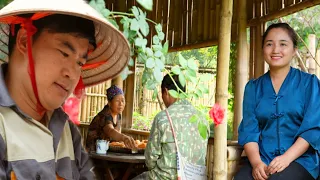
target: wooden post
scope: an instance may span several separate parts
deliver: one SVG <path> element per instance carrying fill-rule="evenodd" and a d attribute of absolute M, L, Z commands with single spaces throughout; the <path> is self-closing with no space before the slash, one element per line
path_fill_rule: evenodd
<path fill-rule="evenodd" d="M 262 33 L 264 30 L 264 25 L 263 23 L 256 25 L 255 42 L 255 46 L 254 69 L 254 78 L 257 78 L 264 74 L 265 70 L 264 66 L 265 64 L 265 62 L 262 55 Z"/>
<path fill-rule="evenodd" d="M 318 49 L 316 55 L 316 61 L 319 62 L 320 62 L 320 49 Z M 320 68 L 317 64 L 316 66 L 316 74 L 319 79 L 320 77 Z"/>
<path fill-rule="evenodd" d="M 316 51 L 316 38 L 315 34 L 309 34 L 308 37 L 309 45 L 308 43 L 308 48 L 311 54 L 309 55 L 308 62 L 308 72 L 311 74 L 315 74 L 316 72 L 316 64 L 315 59 L 312 58 L 315 57 Z"/>
<path fill-rule="evenodd" d="M 219 35 L 217 71 L 216 92 L 215 98 L 217 103 L 221 105 L 226 111 L 228 107 L 228 87 L 229 69 L 230 55 L 231 33 L 232 12 L 233 8 L 233 0 L 224 0 L 220 2 L 222 4 L 221 8 L 219 30 Z M 219 125 L 214 128 L 215 135 L 214 140 L 214 172 L 213 179 L 218 180 L 227 180 L 227 118 L 227 114 L 225 115 L 223 123 Z"/>
<path fill-rule="evenodd" d="M 125 88 L 124 92 L 125 94 L 126 104 L 125 108 L 123 112 L 123 117 L 122 128 L 131 128 L 132 124 L 133 115 L 134 107 L 135 88 L 135 83 L 136 85 L 135 78 L 135 74 L 136 64 L 136 60 L 134 63 L 134 66 L 130 68 L 130 71 L 132 71 L 135 73 L 130 74 L 125 81 Z"/>
<path fill-rule="evenodd" d="M 233 131 L 233 139 L 236 140 L 238 139 L 238 127 L 241 121 L 242 117 L 242 105 L 244 89 L 246 84 L 248 80 L 249 68 L 249 62 L 247 46 L 247 37 L 246 28 L 247 18 L 246 11 L 247 13 L 246 6 L 246 0 L 239 0 L 238 9 L 238 31 L 237 54 L 236 71 L 235 98 L 234 110 Z"/>
<path fill-rule="evenodd" d="M 122 76 L 120 76 L 116 77 L 116 78 L 112 80 L 112 85 L 115 85 L 122 89 L 123 89 L 123 81 L 121 77 Z"/>

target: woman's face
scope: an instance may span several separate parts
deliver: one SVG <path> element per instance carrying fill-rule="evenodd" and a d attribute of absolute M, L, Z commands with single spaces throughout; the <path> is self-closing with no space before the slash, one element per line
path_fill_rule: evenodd
<path fill-rule="evenodd" d="M 110 109 L 111 107 L 112 112 L 119 114 L 121 114 L 124 109 L 125 105 L 125 99 L 124 95 L 116 95 L 109 103 Z"/>
<path fill-rule="evenodd" d="M 271 29 L 265 39 L 263 46 L 264 59 L 269 65 L 270 69 L 276 68 L 276 69 L 285 67 L 290 66 L 290 63 L 296 52 L 296 48 L 294 48 L 294 45 L 287 31 L 281 28 L 273 28 L 275 29 Z"/>

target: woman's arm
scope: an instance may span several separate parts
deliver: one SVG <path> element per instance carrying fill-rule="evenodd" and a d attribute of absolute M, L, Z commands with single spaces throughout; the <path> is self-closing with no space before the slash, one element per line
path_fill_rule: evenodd
<path fill-rule="evenodd" d="M 258 143 L 254 142 L 250 142 L 246 144 L 245 143 L 244 148 L 245 152 L 249 160 L 252 167 L 254 167 L 258 164 L 262 162 L 259 151 L 259 148 Z"/>
<path fill-rule="evenodd" d="M 282 171 L 289 166 L 291 162 L 292 162 L 302 155 L 307 151 L 310 146 L 310 144 L 304 139 L 300 137 L 298 137 L 298 139 L 296 141 L 283 155 L 279 156 L 272 160 L 272 161 L 268 167 L 267 173 L 273 174 L 277 172 L 281 172 Z"/>
<path fill-rule="evenodd" d="M 126 135 L 122 134 L 115 129 L 111 123 L 110 124 L 106 124 L 103 129 L 103 130 L 107 137 L 109 137 L 116 141 L 123 141 L 127 147 L 132 149 L 136 147 L 135 146 L 134 139 L 133 138 Z"/>

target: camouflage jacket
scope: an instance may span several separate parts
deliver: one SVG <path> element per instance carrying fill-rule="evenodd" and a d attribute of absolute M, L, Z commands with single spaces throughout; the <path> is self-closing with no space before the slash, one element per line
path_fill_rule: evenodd
<path fill-rule="evenodd" d="M 161 111 L 154 119 L 150 135 L 149 141 L 145 150 L 146 164 L 148 168 L 148 179 L 177 179 L 177 166 L 176 149 L 169 121 L 165 111 Z M 168 109 L 168 111 L 172 119 L 175 132 L 176 132 L 179 150 L 182 156 L 188 161 L 195 164 L 202 165 L 206 165 L 206 156 L 208 139 L 203 139 L 198 132 L 197 124 L 189 122 L 190 117 L 198 111 L 186 100 L 180 100 L 171 105 Z M 204 117 L 199 120 L 204 123 L 209 124 Z M 208 133 L 209 135 L 209 128 Z"/>

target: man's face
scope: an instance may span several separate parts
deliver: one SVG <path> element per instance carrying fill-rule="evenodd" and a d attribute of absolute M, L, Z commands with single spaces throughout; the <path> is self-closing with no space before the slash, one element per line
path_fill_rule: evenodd
<path fill-rule="evenodd" d="M 51 110 L 58 108 L 74 90 L 79 80 L 81 73 L 81 67 L 86 61 L 89 46 L 89 42 L 87 39 L 75 36 L 75 34 L 55 33 L 49 33 L 48 31 L 44 30 L 34 42 L 32 48 L 35 65 L 35 70 L 38 92 L 40 101 L 44 108 Z M 30 78 L 29 76 L 24 78 Z"/>

